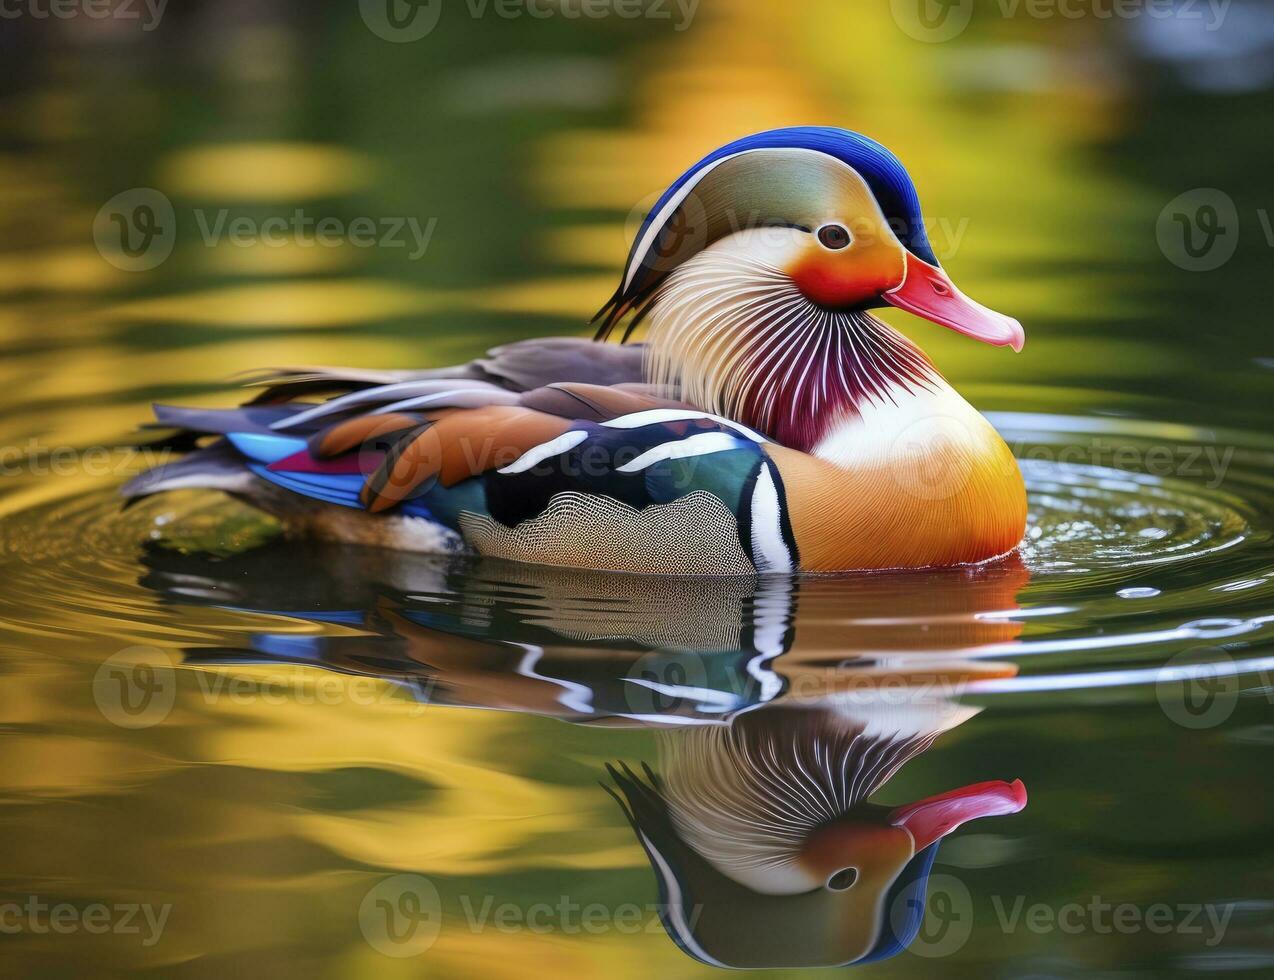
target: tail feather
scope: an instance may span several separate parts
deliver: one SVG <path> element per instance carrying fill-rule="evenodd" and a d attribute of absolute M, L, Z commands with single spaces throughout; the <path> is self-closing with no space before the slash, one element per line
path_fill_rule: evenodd
<path fill-rule="evenodd" d="M 181 460 L 153 468 L 133 478 L 121 488 L 121 495 L 131 504 L 156 493 L 180 489 L 215 489 L 238 495 L 248 495 L 257 483 L 257 479 L 246 467 L 245 458 L 227 443 L 220 442 L 212 446 L 196 450 Z"/>
<path fill-rule="evenodd" d="M 173 428 L 201 434 L 228 434 L 234 432 L 269 434 L 273 432 L 272 426 L 296 415 L 313 406 L 304 404 L 279 406 L 247 406 L 230 409 L 209 409 L 159 404 L 153 406 L 156 421 L 150 424 L 148 428 Z"/>

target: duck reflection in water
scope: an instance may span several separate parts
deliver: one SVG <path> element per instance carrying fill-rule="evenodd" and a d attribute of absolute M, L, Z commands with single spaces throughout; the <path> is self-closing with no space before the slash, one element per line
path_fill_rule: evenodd
<path fill-rule="evenodd" d="M 1027 802 L 1022 782 L 983 782 L 895 808 L 873 804 L 868 798 L 939 736 L 977 712 L 936 699 L 903 700 L 897 688 L 875 701 L 861 690 L 795 704 L 776 704 L 736 716 L 726 725 L 660 733 L 661 774 L 646 768 L 644 779 L 626 766 L 611 769 L 615 797 L 624 808 L 658 878 L 665 929 L 683 950 L 707 964 L 740 968 L 828 966 L 875 962 L 900 952 L 916 937 L 923 919 L 927 881 L 941 839 L 970 819 L 1019 812 Z"/>
<path fill-rule="evenodd" d="M 175 601 L 195 601 L 360 628 L 360 635 L 256 634 L 247 650 L 190 650 L 191 664 L 298 663 L 395 681 L 432 705 L 511 710 L 594 726 L 655 728 L 659 745 L 658 769 L 616 764 L 603 785 L 623 809 L 658 878 L 664 927 L 682 949 L 705 963 L 741 968 L 834 965 L 879 961 L 904 949 L 921 928 L 928 877 L 941 839 L 970 819 L 1019 812 L 1027 801 L 1022 782 L 982 782 L 902 806 L 879 806 L 870 798 L 909 761 L 980 710 L 957 701 L 968 681 L 1015 674 L 1014 665 L 984 658 L 988 648 L 1002 652 L 1021 633 L 1014 598 L 1029 576 L 1016 557 L 977 568 L 833 578 L 656 578 L 531 567 L 499 562 L 318 547 L 302 556 L 307 574 L 281 581 L 277 554 L 269 547 L 220 562 L 152 547 L 146 584 Z"/>

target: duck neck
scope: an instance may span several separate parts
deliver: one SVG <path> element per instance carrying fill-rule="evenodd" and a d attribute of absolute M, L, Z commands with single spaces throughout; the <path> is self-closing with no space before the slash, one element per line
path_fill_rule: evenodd
<path fill-rule="evenodd" d="M 737 420 L 796 450 L 817 453 L 835 431 L 858 420 L 896 411 L 901 402 L 950 390 L 928 357 L 901 334 L 866 311 L 832 311 L 811 302 L 783 272 L 717 258 L 709 269 L 702 260 L 674 272 L 652 306 L 646 368 L 649 382 L 678 387 L 682 399 L 708 410 Z"/>

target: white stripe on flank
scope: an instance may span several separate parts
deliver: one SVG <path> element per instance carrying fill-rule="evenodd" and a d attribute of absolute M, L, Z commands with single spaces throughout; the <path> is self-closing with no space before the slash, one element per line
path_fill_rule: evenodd
<path fill-rule="evenodd" d="M 659 445 L 643 453 L 631 462 L 616 468 L 617 472 L 629 473 L 638 472 L 662 460 L 689 458 L 735 449 L 745 444 L 735 437 L 725 433 L 703 433 L 688 438 Z"/>
<path fill-rule="evenodd" d="M 516 474 L 529 470 L 545 460 L 573 449 L 588 438 L 588 433 L 585 429 L 567 432 L 547 442 L 536 446 L 528 450 L 513 463 L 499 470 L 500 474 Z"/>
<path fill-rule="evenodd" d="M 781 505 L 770 469 L 770 464 L 766 460 L 759 471 L 751 501 L 751 537 L 753 560 L 759 573 L 790 573 L 794 569 L 791 554 L 782 534 L 781 523 Z"/>
<path fill-rule="evenodd" d="M 721 416 L 689 409 L 651 409 L 627 415 L 601 423 L 605 427 L 621 429 L 632 429 L 665 422 L 706 419 L 736 431 L 753 442 L 764 443 L 768 440 L 753 430 L 739 423 Z"/>

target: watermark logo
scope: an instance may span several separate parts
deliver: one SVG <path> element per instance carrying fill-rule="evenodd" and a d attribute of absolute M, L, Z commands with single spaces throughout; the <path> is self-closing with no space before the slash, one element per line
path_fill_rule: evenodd
<path fill-rule="evenodd" d="M 1215 32 L 1222 26 L 1233 0 L 996 0 L 993 13 L 1002 19 L 1009 20 L 1022 16 L 1034 20 L 1089 20 L 1104 21 L 1146 18 L 1157 20 L 1175 19 L 1184 22 L 1200 22 L 1206 32 Z M 942 43 L 959 37 L 970 25 L 974 4 L 973 0 L 891 0 L 891 12 L 896 23 L 904 33 L 916 40 L 928 43 Z"/>
<path fill-rule="evenodd" d="M 426 877 L 416 874 L 398 874 L 382 880 L 368 891 L 360 904 L 359 923 L 363 937 L 374 950 L 388 957 L 407 958 L 422 955 L 432 947 L 440 934 L 442 923 L 441 898 L 435 885 Z"/>
<path fill-rule="evenodd" d="M 1234 673 L 1234 661 L 1225 652 L 1214 648 L 1200 648 L 1183 651 L 1170 659 L 1157 672 L 1155 687 L 1156 697 L 1165 715 L 1176 724 L 1191 730 L 1206 730 L 1224 724 L 1234 712 L 1240 695 L 1240 678 Z"/>
<path fill-rule="evenodd" d="M 979 458 L 967 449 L 978 444 L 975 434 L 958 418 L 937 414 L 917 419 L 905 427 L 893 440 L 889 449 L 889 471 L 897 489 L 915 499 L 932 501 L 950 499 L 965 491 L 972 478 Z M 1006 458 L 1004 465 L 1007 474 L 1010 461 Z"/>
<path fill-rule="evenodd" d="M 956 38 L 968 28 L 973 12 L 973 0 L 890 0 L 891 12 L 895 22 L 903 32 L 915 40 L 927 43 L 942 43 Z"/>
<path fill-rule="evenodd" d="M 111 198 L 98 212 L 93 222 L 93 238 L 99 252 L 107 262 L 119 269 L 130 272 L 148 271 L 162 264 L 171 254 L 176 241 L 177 227 L 175 211 L 168 197 L 154 188 L 140 187 L 124 191 Z"/>
<path fill-rule="evenodd" d="M 159 26 L 169 0 L 0 0 L 0 20 L 15 20 L 20 18 L 69 20 L 82 17 L 93 20 L 112 20 L 122 22 L 140 22 L 142 32 L 151 32 Z"/>
<path fill-rule="evenodd" d="M 375 35 L 392 43 L 409 43 L 420 40 L 432 33 L 441 21 L 442 0 L 359 0 L 360 13 L 365 24 Z"/>
<path fill-rule="evenodd" d="M 644 267 L 656 273 L 670 272 L 715 241 L 727 236 L 747 232 L 760 247 L 787 248 L 799 232 L 789 226 L 769 224 L 765 213 L 758 209 L 747 211 L 717 207 L 700 192 L 690 193 L 670 211 L 667 203 L 658 214 L 654 210 L 663 195 L 659 192 L 645 196 L 631 209 L 622 226 L 623 240 L 634 254 L 640 256 Z M 938 257 L 945 261 L 957 257 L 972 221 L 968 218 L 922 216 L 914 223 L 898 216 L 882 222 L 875 218 L 843 219 L 853 240 L 859 247 L 882 241 L 891 246 L 909 239 L 913 233 L 923 233 Z"/>
<path fill-rule="evenodd" d="M 213 249 L 225 242 L 234 247 L 246 248 L 260 245 L 269 248 L 280 248 L 293 245 L 303 248 L 337 248 L 345 246 L 357 248 L 409 249 L 407 257 L 414 262 L 424 256 L 436 230 L 438 221 L 436 217 L 424 221 L 414 216 L 379 217 L 359 216 L 348 221 L 334 216 L 315 216 L 297 208 L 291 215 L 258 219 L 245 215 L 232 216 L 228 208 L 212 212 L 196 208 L 194 215 L 202 244 Z"/>
<path fill-rule="evenodd" d="M 541 901 L 525 905 L 507 902 L 497 903 L 492 895 L 483 896 L 480 902 L 468 895 L 461 895 L 460 900 L 466 926 L 475 935 L 491 929 L 504 934 L 530 933 L 540 935 L 601 935 L 613 932 L 626 935 L 658 933 L 662 928 L 661 923 L 670 910 L 664 903 L 652 904 L 622 903 L 612 906 L 600 902 L 582 903 L 566 895 L 559 896 L 556 902 Z M 677 906 L 677 913 L 693 928 L 701 913 L 701 906 Z"/>
<path fill-rule="evenodd" d="M 640 716 L 666 715 L 697 708 L 709 697 L 707 671 L 703 657 L 693 653 L 673 654 L 655 651 L 641 657 L 633 663 L 625 679 L 625 700 L 632 714 Z"/>
<path fill-rule="evenodd" d="M 1066 935 L 1173 935 L 1199 938 L 1206 947 L 1212 948 L 1222 943 L 1236 908 L 1235 904 L 1157 902 L 1144 906 L 1131 902 L 1112 901 L 1100 894 L 1064 903 L 1032 902 L 1027 895 L 990 894 L 992 916 L 988 917 L 979 902 L 977 908 L 966 884 L 950 874 L 933 874 L 926 893 L 923 880 L 911 884 L 898 895 L 888 911 L 893 932 L 902 938 L 915 933 L 907 952 L 929 960 L 954 955 L 966 945 L 977 922 L 1006 936 L 1027 932 L 1037 936 L 1058 933 Z"/>
<path fill-rule="evenodd" d="M 1147 18 L 1157 20 L 1175 19 L 1186 22 L 1203 22 L 1206 31 L 1213 32 L 1221 27 L 1233 0 L 997 0 L 1000 15 L 1006 19 L 1016 17 L 1020 12 L 1035 20 L 1063 19 L 1068 20 L 1092 19 L 1102 21 Z"/>
<path fill-rule="evenodd" d="M 1116 903 L 1094 895 L 1086 902 L 1070 902 L 1057 906 L 1041 903 L 1027 904 L 1026 896 L 1018 895 L 1011 903 L 996 894 L 991 900 L 1000 930 L 1007 935 L 1024 928 L 1037 936 L 1059 932 L 1066 935 L 1096 934 L 1101 935 L 1131 935 L 1142 933 L 1201 937 L 1205 946 L 1213 948 L 1223 940 L 1235 908 L 1235 904 L 1157 903 L 1143 907 L 1130 902 Z"/>
<path fill-rule="evenodd" d="M 672 212 L 665 215 L 656 215 L 653 210 L 663 195 L 661 191 L 645 196 L 633 207 L 624 223 L 624 240 L 641 251 L 643 265 L 656 273 L 670 272 L 692 255 L 708 246 L 710 223 L 701 196 L 695 192 L 687 195 Z M 731 212 L 724 216 L 732 233 L 750 227 L 745 217 Z M 655 223 L 661 216 L 662 224 L 657 227 Z"/>
<path fill-rule="evenodd" d="M 959 878 L 944 874 L 936 874 L 929 877 L 927 891 L 923 878 L 904 889 L 893 902 L 890 911 L 891 925 L 896 935 L 905 936 L 917 916 L 922 916 L 918 929 L 908 951 L 928 960 L 952 955 L 964 947 L 972 933 L 974 919 L 972 898 L 968 888 Z"/>
<path fill-rule="evenodd" d="M 642 19 L 671 22 L 675 31 L 685 31 L 693 22 L 700 0 L 464 0 L 464 14 L 475 21 L 491 15 L 506 20 L 526 18 L 541 20 L 556 18 L 567 20 Z M 379 37 L 393 43 L 409 43 L 426 37 L 436 29 L 441 19 L 442 0 L 359 0 L 360 13 L 366 26 Z"/>
<path fill-rule="evenodd" d="M 275 707 L 290 705 L 381 707 L 405 708 L 415 716 L 428 711 L 437 679 L 431 677 L 408 686 L 388 683 L 379 677 L 351 675 L 314 669 L 301 669 L 294 673 L 265 676 L 239 676 L 220 671 L 195 671 L 196 688 L 207 705 L 227 704 L 237 706 L 263 704 Z"/>
<path fill-rule="evenodd" d="M 329 215 L 318 215 L 299 208 L 288 214 L 261 218 L 224 209 L 193 209 L 193 221 L 203 247 L 326 248 L 403 249 L 411 262 L 423 258 L 437 229 L 438 218 L 421 219 L 415 216 L 358 216 L 350 219 Z M 126 272 L 150 271 L 165 262 L 174 250 L 180 222 L 170 199 L 155 188 L 133 188 L 116 195 L 99 210 L 93 224 L 93 238 L 99 252 L 108 263 Z"/>
<path fill-rule="evenodd" d="M 1185 478 L 1202 482 L 1209 489 L 1217 489 L 1224 484 L 1239 447 L 1231 445 L 1178 443 L 1155 443 L 1124 441 L 1095 436 L 1087 440 L 1058 446 L 1033 444 L 1023 439 L 1013 440 L 1010 445 L 1013 456 L 1021 462 L 1054 464 L 1065 467 L 1099 467 L 1146 474 L 1161 478 Z"/>
<path fill-rule="evenodd" d="M 0 935 L 69 935 L 76 934 L 138 936 L 143 947 L 152 948 L 161 938 L 172 909 L 171 902 L 156 906 L 150 903 L 91 903 L 81 906 L 68 902 L 50 903 L 40 896 L 32 895 L 21 901 L 0 902 Z"/>
<path fill-rule="evenodd" d="M 1196 188 L 1177 196 L 1162 209 L 1156 224 L 1156 236 L 1160 249 L 1166 258 L 1180 269 L 1193 272 L 1212 271 L 1226 264 L 1234 256 L 1239 240 L 1239 215 L 1234 201 L 1227 193 L 1215 188 Z"/>
<path fill-rule="evenodd" d="M 0 446 L 0 476 L 14 476 L 28 474 L 38 477 L 59 477 L 82 475 L 96 478 L 129 474 L 140 468 L 149 469 L 170 462 L 175 452 L 170 448 L 150 446 L 96 446 L 80 447 L 65 445 L 57 446 L 49 445 L 36 438 L 30 438 L 24 445 Z"/>
<path fill-rule="evenodd" d="M 99 666 L 93 679 L 93 696 L 99 711 L 108 722 L 127 729 L 146 729 L 161 723 L 168 717 L 175 701 L 177 683 L 176 672 L 173 662 L 165 652 L 150 646 L 134 646 L 116 653 Z"/>

